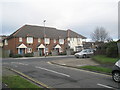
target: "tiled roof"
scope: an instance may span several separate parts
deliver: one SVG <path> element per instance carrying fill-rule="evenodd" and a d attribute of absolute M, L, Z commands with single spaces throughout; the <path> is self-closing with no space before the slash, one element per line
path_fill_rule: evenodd
<path fill-rule="evenodd" d="M 59 29 L 48 27 L 39 26 L 29 25 L 24 25 L 24 26 L 17 30 L 17 31 L 10 35 L 10 37 L 14 37 L 12 36 L 17 37 L 23 37 L 32 36 L 36 38 L 44 38 L 44 36 L 49 38 L 54 39 L 55 38 L 56 39 L 60 38 L 64 38 L 64 39 L 68 37 L 68 30 L 57 30 Z M 70 31 L 69 36 L 72 37 L 79 37 L 84 39 L 87 37 L 81 36 L 83 35 L 77 34 L 78 33 L 71 31 L 73 30 L 69 30 Z"/>

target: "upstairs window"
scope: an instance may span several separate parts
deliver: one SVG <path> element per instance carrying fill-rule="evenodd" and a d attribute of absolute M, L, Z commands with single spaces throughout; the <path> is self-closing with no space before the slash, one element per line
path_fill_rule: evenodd
<path fill-rule="evenodd" d="M 40 37 L 39 39 L 38 37 L 38 43 L 42 42 L 41 41 Z"/>
<path fill-rule="evenodd" d="M 8 45 L 8 40 L 6 38 L 4 44 L 7 45 Z"/>
<path fill-rule="evenodd" d="M 19 42 L 22 42 L 22 37 L 19 37 Z"/>
<path fill-rule="evenodd" d="M 56 43 L 56 39 L 54 39 L 54 43 Z"/>
<path fill-rule="evenodd" d="M 33 37 L 27 37 L 27 42 L 28 44 L 32 44 L 33 42 Z"/>
<path fill-rule="evenodd" d="M 59 39 L 59 44 L 64 44 L 64 39 Z"/>
<path fill-rule="evenodd" d="M 44 41 L 45 44 L 50 44 L 50 39 L 49 38 L 45 38 Z"/>

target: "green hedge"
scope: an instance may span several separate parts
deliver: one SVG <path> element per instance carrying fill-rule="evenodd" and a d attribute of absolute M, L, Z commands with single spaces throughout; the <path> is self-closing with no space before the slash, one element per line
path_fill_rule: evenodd
<path fill-rule="evenodd" d="M 33 53 L 28 53 L 23 56 L 27 57 L 33 57 Z"/>
<path fill-rule="evenodd" d="M 12 56 L 14 58 L 23 57 L 21 54 L 16 54 Z"/>
<path fill-rule="evenodd" d="M 100 45 L 99 46 L 97 49 L 96 54 L 99 55 L 106 55 L 106 56 L 115 58 L 118 57 L 118 51 L 117 42 L 110 42 L 108 43 L 104 43 Z"/>

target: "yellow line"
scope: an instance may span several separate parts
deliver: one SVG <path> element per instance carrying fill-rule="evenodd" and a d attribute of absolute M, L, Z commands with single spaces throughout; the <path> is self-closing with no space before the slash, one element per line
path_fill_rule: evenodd
<path fill-rule="evenodd" d="M 34 82 L 35 83 L 40 85 L 46 88 L 53 88 L 51 87 L 50 87 L 41 82 L 35 80 L 24 74 L 14 69 L 6 67 L 8 69 L 24 77 Z"/>

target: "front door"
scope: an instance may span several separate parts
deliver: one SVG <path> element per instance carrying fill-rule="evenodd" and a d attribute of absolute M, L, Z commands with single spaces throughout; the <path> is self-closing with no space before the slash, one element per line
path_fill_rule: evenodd
<path fill-rule="evenodd" d="M 20 54 L 23 55 L 24 53 L 24 49 L 20 48 Z"/>
<path fill-rule="evenodd" d="M 39 51 L 39 55 L 42 56 L 43 56 L 44 49 L 42 48 L 40 48 Z"/>

